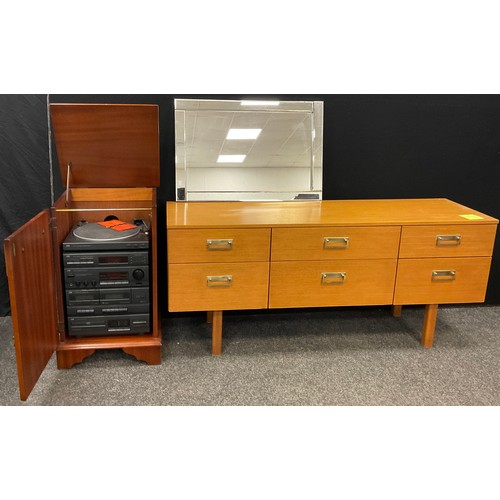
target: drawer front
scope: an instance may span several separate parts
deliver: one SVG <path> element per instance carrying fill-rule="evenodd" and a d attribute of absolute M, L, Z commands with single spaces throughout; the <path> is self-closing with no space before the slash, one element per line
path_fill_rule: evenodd
<path fill-rule="evenodd" d="M 335 306 L 364 305 L 383 305 L 392 303 L 397 259 L 382 259 L 378 260 L 339 260 L 324 262 L 271 262 L 270 297 L 270 308 L 289 308 Z"/>
<path fill-rule="evenodd" d="M 273 229 L 272 238 L 272 261 L 323 260 L 354 259 L 374 259 L 397 258 L 401 231 L 400 226 L 385 226 L 381 227 L 336 227 L 314 228 L 279 228 Z"/>
<path fill-rule="evenodd" d="M 410 304 L 434 304 L 480 302 L 484 302 L 491 262 L 491 258 L 477 257 L 479 258 L 423 259 L 405 259 L 399 261 L 398 266 L 394 303 L 399 305 Z"/>
<path fill-rule="evenodd" d="M 167 230 L 168 263 L 225 262 L 269 261 L 271 229 L 183 229 L 181 230 Z"/>
<path fill-rule="evenodd" d="M 168 269 L 168 299 L 170 312 L 235 310 L 246 309 L 260 309 L 267 308 L 268 298 L 269 264 L 260 262 L 252 263 L 204 264 L 169 264 Z"/>
<path fill-rule="evenodd" d="M 400 254 L 400 258 L 437 257 L 488 257 L 492 255 L 497 225 L 449 225 L 447 226 L 404 226 L 402 230 Z"/>

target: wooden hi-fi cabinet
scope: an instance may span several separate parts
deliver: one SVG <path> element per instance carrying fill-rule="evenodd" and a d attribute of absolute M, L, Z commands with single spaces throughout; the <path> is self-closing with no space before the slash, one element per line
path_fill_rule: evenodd
<path fill-rule="evenodd" d="M 21 399 L 26 400 L 52 355 L 56 351 L 58 368 L 70 368 L 99 349 L 119 349 L 149 364 L 159 364 L 161 360 L 161 321 L 158 308 L 157 255 L 157 212 L 156 189 L 160 184 L 158 107 L 154 105 L 51 104 L 50 111 L 61 174 L 67 188 L 52 207 L 41 212 L 5 240 L 5 253 L 11 303 L 13 328 Z M 150 227 L 151 332 L 141 335 L 114 335 L 79 338 L 69 336 L 65 319 L 64 295 L 61 256 L 61 244 L 78 221 L 96 222 L 112 215 L 124 221 L 143 219 Z"/>

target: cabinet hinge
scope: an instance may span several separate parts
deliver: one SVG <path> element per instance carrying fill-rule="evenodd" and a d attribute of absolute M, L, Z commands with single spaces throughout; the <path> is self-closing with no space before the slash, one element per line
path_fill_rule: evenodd
<path fill-rule="evenodd" d="M 16 248 L 15 243 L 12 243 L 12 252 L 14 257 L 16 257 Z"/>
<path fill-rule="evenodd" d="M 65 326 L 64 322 L 58 321 L 57 326 L 58 337 L 60 342 L 63 342 L 65 337 Z"/>
<path fill-rule="evenodd" d="M 53 230 L 57 229 L 57 221 L 56 217 L 51 217 L 49 221 L 49 229 Z"/>

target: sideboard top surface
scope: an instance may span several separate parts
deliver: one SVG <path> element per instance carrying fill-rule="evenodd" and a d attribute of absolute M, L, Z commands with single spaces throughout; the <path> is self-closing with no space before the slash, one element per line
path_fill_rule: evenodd
<path fill-rule="evenodd" d="M 497 224 L 499 220 L 447 199 L 430 199 L 353 200 L 339 200 L 304 202 L 167 202 L 167 228 L 172 229 L 179 228 L 228 227 L 323 226 L 345 226 L 447 224 Z"/>

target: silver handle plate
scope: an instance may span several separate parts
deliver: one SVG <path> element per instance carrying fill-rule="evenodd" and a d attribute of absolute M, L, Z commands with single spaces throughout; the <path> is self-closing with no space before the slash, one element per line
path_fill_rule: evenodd
<path fill-rule="evenodd" d="M 436 238 L 436 246 L 457 246 L 461 244 L 461 235 L 437 235 Z"/>
<path fill-rule="evenodd" d="M 224 276 L 207 276 L 207 286 L 210 287 L 230 287 L 232 283 L 232 277 L 231 275 L 228 275 Z"/>
<path fill-rule="evenodd" d="M 323 245 L 324 249 L 344 249 L 348 248 L 349 244 L 349 237 L 326 237 L 325 236 Z"/>
<path fill-rule="evenodd" d="M 208 251 L 228 251 L 232 250 L 233 246 L 233 239 L 210 239 L 206 241 L 206 247 Z"/>
<path fill-rule="evenodd" d="M 346 280 L 347 273 L 345 272 L 325 272 L 321 274 L 321 281 L 322 285 L 335 285 L 344 284 Z"/>
<path fill-rule="evenodd" d="M 432 271 L 432 281 L 455 281 L 457 272 L 454 270 L 436 270 Z"/>

